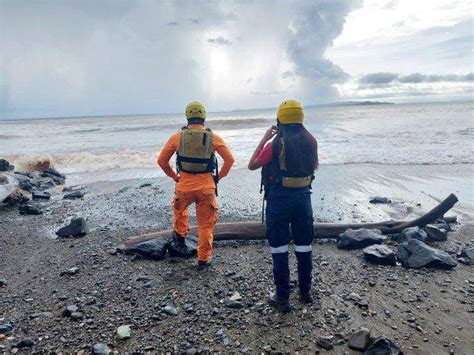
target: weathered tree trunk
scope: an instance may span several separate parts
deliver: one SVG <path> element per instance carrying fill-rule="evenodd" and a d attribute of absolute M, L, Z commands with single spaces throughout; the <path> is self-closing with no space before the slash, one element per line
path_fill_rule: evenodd
<path fill-rule="evenodd" d="M 406 221 L 388 221 L 376 223 L 348 224 L 341 224 L 319 223 L 314 223 L 315 238 L 333 238 L 349 229 L 358 229 L 362 228 L 371 229 L 378 229 L 384 234 L 395 234 L 399 233 L 406 228 L 416 226 L 423 227 L 431 222 L 443 217 L 445 213 L 451 209 L 458 200 L 454 194 L 450 194 L 446 199 L 430 211 L 417 219 Z M 260 240 L 265 239 L 265 225 L 260 222 L 232 222 L 228 223 L 218 223 L 214 230 L 214 240 Z M 157 232 L 131 237 L 125 241 L 124 245 L 126 249 L 145 241 L 164 236 L 170 236 L 172 232 L 170 229 L 165 231 Z M 449 223 L 456 222 L 456 217 L 444 218 Z M 190 229 L 191 234 L 197 235 L 197 227 L 195 226 Z"/>

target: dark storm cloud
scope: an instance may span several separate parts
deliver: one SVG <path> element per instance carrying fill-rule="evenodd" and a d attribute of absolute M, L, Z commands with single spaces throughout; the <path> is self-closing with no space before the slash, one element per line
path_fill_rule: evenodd
<path fill-rule="evenodd" d="M 291 25 L 291 38 L 287 49 L 289 57 L 292 59 L 295 65 L 295 74 L 316 82 L 322 83 L 326 82 L 331 83 L 343 82 L 349 78 L 348 74 L 324 56 L 325 51 L 342 31 L 346 16 L 351 10 L 360 5 L 361 1 L 351 0 L 340 0 L 336 1 L 318 1 L 310 2 L 306 5 L 301 7 L 302 12 Z"/>
<path fill-rule="evenodd" d="M 325 57 L 325 52 L 341 32 L 347 14 L 361 2 L 353 0 L 299 0 L 294 2 L 238 1 L 207 1 L 87 0 L 76 1 L 42 0 L 35 1 L 13 0 L 0 0 L 0 118 L 94 115 L 167 112 L 179 112 L 187 101 L 198 97 L 223 109 L 248 105 L 255 107 L 271 104 L 276 100 L 271 95 L 288 94 L 302 99 L 333 98 L 339 94 L 332 85 L 347 79 L 348 75 L 339 67 Z M 239 81 L 246 85 L 245 89 L 237 88 Z M 254 79 L 250 82 L 244 80 L 249 77 Z"/>

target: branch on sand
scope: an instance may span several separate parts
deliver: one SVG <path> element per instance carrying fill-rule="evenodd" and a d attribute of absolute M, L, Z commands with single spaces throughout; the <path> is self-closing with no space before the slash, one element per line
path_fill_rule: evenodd
<path fill-rule="evenodd" d="M 456 217 L 444 217 L 444 213 L 448 212 L 458 201 L 458 197 L 451 193 L 448 197 L 427 213 L 416 219 L 407 221 L 388 221 L 376 223 L 344 224 L 318 223 L 314 223 L 315 238 L 319 239 L 328 238 L 334 238 L 349 229 L 358 229 L 362 228 L 369 229 L 378 229 L 384 234 L 397 234 L 406 228 L 417 226 L 421 228 L 432 222 L 443 217 L 446 222 L 451 223 L 456 222 Z M 265 225 L 260 222 L 232 222 L 228 223 L 219 223 L 215 226 L 214 233 L 214 240 L 218 241 L 229 240 L 261 240 L 266 239 L 265 232 Z M 166 231 L 157 232 L 131 237 L 125 241 L 124 246 L 125 250 L 145 241 L 165 236 L 171 236 L 172 230 L 164 230 Z M 197 235 L 197 227 L 195 226 L 190 229 L 191 234 Z"/>

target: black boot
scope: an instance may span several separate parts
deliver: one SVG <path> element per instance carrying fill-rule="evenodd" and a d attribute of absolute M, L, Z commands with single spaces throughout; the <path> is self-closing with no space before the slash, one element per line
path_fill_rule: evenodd
<path fill-rule="evenodd" d="M 309 292 L 301 293 L 300 294 L 300 300 L 304 303 L 308 305 L 310 305 L 314 303 L 314 299 L 310 291 Z"/>
<path fill-rule="evenodd" d="M 291 310 L 291 306 L 289 303 L 289 301 L 284 299 L 280 297 L 275 293 L 268 295 L 267 301 L 269 304 L 278 310 L 284 313 L 290 312 Z"/>
<path fill-rule="evenodd" d="M 173 231 L 173 239 L 176 243 L 179 247 L 180 246 L 184 247 L 185 245 L 185 235 L 184 237 L 179 234 L 175 231 Z"/>
<path fill-rule="evenodd" d="M 211 266 L 211 262 L 210 260 L 206 261 L 203 261 L 199 260 L 197 264 L 197 271 L 201 271 L 207 269 Z"/>

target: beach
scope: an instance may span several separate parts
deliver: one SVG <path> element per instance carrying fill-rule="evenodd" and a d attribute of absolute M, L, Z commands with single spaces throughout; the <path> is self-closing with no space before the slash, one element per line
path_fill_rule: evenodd
<path fill-rule="evenodd" d="M 90 352 L 94 344 L 102 343 L 119 352 L 171 351 L 272 352 L 307 352 L 324 351 L 318 343 L 321 336 L 333 336 L 334 348 L 326 353 L 358 353 L 347 348 L 347 339 L 360 327 L 367 327 L 373 337 L 384 335 L 396 343 L 408 354 L 469 354 L 474 345 L 471 332 L 474 322 L 472 267 L 461 263 L 449 271 L 427 268 L 415 270 L 398 266 L 381 266 L 366 262 L 360 250 L 339 250 L 334 239 L 314 241 L 313 251 L 316 303 L 310 307 L 299 303 L 295 291 L 291 297 L 295 310 L 284 317 L 266 305 L 265 297 L 273 288 L 270 251 L 265 241 L 216 243 L 212 269 L 202 273 L 195 271 L 196 260 L 167 257 L 160 262 L 117 252 L 117 248 L 129 237 L 172 228 L 173 211 L 170 207 L 175 184 L 154 165 L 159 146 L 177 126 L 152 125 L 136 117 L 115 121 L 118 127 L 132 123 L 143 127 L 129 131 L 130 139 L 126 142 L 104 132 L 80 139 L 71 132 L 62 136 L 43 127 L 54 127 L 54 120 L 40 120 L 18 123 L 13 134 L 12 122 L 0 124 L 7 139 L 3 154 L 21 170 L 42 157 L 50 158 L 57 169 L 66 174 L 66 184 L 51 188 L 51 200 L 33 201 L 44 210 L 42 216 L 19 215 L 17 207 L 0 209 L 0 276 L 6 283 L 0 290 L 0 323 L 11 323 L 14 329 L 0 344 L 3 352 Z M 307 110 L 315 118 L 325 112 L 325 118 L 308 125 L 311 131 L 317 132 L 322 163 L 313 184 L 312 197 L 315 222 L 356 223 L 413 219 L 428 211 L 453 192 L 460 200 L 448 214 L 458 216 L 446 240 L 432 245 L 454 256 L 463 248 L 474 244 L 474 205 L 473 172 L 470 113 L 472 104 L 407 105 L 403 107 L 337 108 Z M 259 193 L 260 173 L 247 171 L 245 164 L 257 140 L 271 121 L 271 113 L 247 112 L 217 117 L 216 131 L 228 141 L 236 157 L 236 167 L 219 185 L 219 222 L 256 221 L 261 219 L 262 197 Z M 90 232 L 82 238 L 57 238 L 55 232 L 76 217 L 85 218 Z M 412 112 L 431 122 L 423 133 L 413 126 L 407 127 Z M 113 125 L 114 119 L 76 119 L 85 126 Z M 242 309 L 228 308 L 222 300 L 237 293 L 241 296 Z M 118 340 L 115 333 L 120 325 L 130 325 L 133 334 L 129 340 Z M 31 129 L 22 128 L 37 125 L 38 132 L 58 138 L 32 137 L 29 145 L 24 142 Z M 84 192 L 83 198 L 69 200 L 64 198 L 64 188 Z M 81 317 L 73 319 L 62 314 L 70 304 L 78 307 Z M 15 345 L 20 339 L 33 339 L 32 348 L 18 349 Z M 392 203 L 374 205 L 368 201 L 375 196 L 388 197 Z M 454 115 L 448 120 L 443 120 L 439 113 L 451 110 Z M 386 245 L 395 250 L 398 244 L 389 239 Z M 345 120 L 332 122 L 337 114 L 344 115 Z M 195 225 L 194 209 L 191 208 L 190 224 Z M 173 315 L 165 311 L 167 305 L 178 312 Z M 6 172 L 12 182 L 15 173 Z M 289 257 L 295 271 L 295 257 Z"/>

